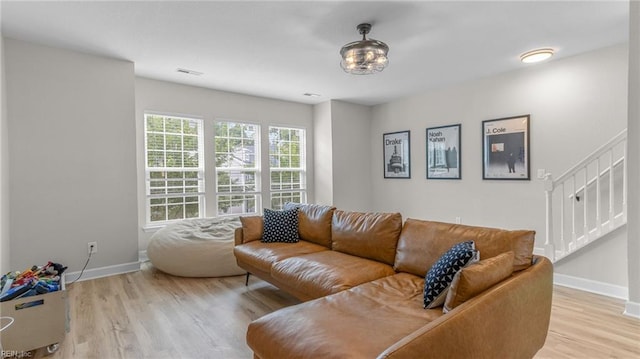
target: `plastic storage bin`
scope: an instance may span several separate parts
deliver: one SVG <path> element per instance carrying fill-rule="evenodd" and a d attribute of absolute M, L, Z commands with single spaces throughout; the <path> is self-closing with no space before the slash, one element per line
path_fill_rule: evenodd
<path fill-rule="evenodd" d="M 65 286 L 64 274 L 60 283 L 60 290 L 44 294 L 16 299 L 0 303 L 0 312 L 3 317 L 12 317 L 15 321 L 0 333 L 0 338 L 4 354 L 12 354 L 17 357 L 22 353 L 44 347 L 51 353 L 55 352 L 69 330 L 69 311 L 67 293 Z"/>

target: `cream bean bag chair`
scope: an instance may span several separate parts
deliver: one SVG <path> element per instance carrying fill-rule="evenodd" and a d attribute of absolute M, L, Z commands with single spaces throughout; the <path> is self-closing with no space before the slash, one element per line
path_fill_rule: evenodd
<path fill-rule="evenodd" d="M 156 232 L 151 238 L 147 251 L 148 256 L 152 264 L 161 271 L 177 276 L 190 277 L 217 277 L 239 275 L 245 274 L 246 271 L 237 266 L 235 257 L 233 253 L 235 228 L 242 226 L 238 217 L 225 217 L 221 218 L 211 218 L 186 220 L 171 224 Z"/>

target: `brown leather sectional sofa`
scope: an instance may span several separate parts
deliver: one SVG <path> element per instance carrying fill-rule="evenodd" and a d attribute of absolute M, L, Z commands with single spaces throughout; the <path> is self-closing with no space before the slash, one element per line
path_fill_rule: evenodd
<path fill-rule="evenodd" d="M 299 298 L 303 303 L 278 310 L 252 322 L 248 327 L 247 342 L 257 359 L 299 358 L 531 358 L 544 345 L 550 318 L 552 290 L 552 265 L 547 258 L 532 255 L 534 231 L 513 231 L 411 219 L 403 222 L 399 213 L 361 213 L 338 210 L 333 207 L 303 204 L 298 211 L 300 241 L 296 243 L 261 243 L 263 220 L 260 216 L 242 218 L 243 227 L 236 230 L 236 244 L 234 251 L 238 265 L 254 275 Z M 473 240 L 482 260 L 487 262 L 504 257 L 513 258 L 513 273 L 481 293 L 464 293 L 461 285 L 456 295 L 466 295 L 466 300 L 444 314 L 442 307 L 423 309 L 423 291 L 425 275 L 438 258 L 456 243 Z M 476 282 L 492 277 L 490 262 L 485 274 L 481 266 L 474 267 Z"/>

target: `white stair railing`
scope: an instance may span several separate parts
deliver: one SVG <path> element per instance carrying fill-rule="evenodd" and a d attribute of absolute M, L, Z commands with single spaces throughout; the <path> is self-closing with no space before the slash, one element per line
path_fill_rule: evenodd
<path fill-rule="evenodd" d="M 627 133 L 626 129 L 556 179 L 550 174 L 545 174 L 546 226 L 545 255 L 555 262 L 621 226 L 626 224 L 627 171 L 626 154 L 626 145 Z"/>

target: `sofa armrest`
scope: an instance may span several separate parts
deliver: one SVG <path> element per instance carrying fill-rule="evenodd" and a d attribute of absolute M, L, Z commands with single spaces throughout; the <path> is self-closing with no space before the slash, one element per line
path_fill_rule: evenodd
<path fill-rule="evenodd" d="M 426 358 L 532 358 L 539 349 L 543 347 L 546 338 L 550 320 L 553 285 L 553 265 L 546 257 L 535 256 L 533 265 L 527 269 L 502 282 L 407 336 L 385 350 L 378 358 L 401 359 Z"/>
<path fill-rule="evenodd" d="M 241 227 L 237 228 L 236 228 L 234 232 L 234 245 L 236 246 L 242 244 L 243 244 L 243 228 Z"/>

